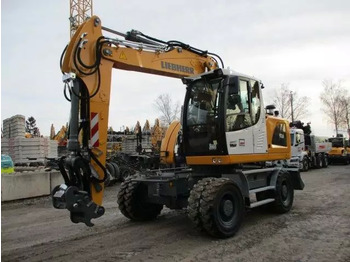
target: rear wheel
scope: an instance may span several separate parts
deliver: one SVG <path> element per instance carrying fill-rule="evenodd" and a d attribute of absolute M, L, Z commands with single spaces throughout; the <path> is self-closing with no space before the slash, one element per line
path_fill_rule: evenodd
<path fill-rule="evenodd" d="M 316 157 L 316 168 L 322 168 L 323 166 L 322 158 L 322 154 L 318 154 Z"/>
<path fill-rule="evenodd" d="M 289 173 L 285 172 L 281 172 L 278 176 L 276 184 L 276 189 L 274 194 L 275 202 L 272 203 L 272 206 L 273 210 L 279 213 L 284 213 L 288 212 L 292 208 L 294 197 L 294 191 L 291 179 Z"/>
<path fill-rule="evenodd" d="M 127 178 L 132 176 L 132 171 L 128 168 L 121 168 L 120 173 L 120 179 L 122 182 L 126 180 Z"/>
<path fill-rule="evenodd" d="M 146 185 L 141 183 L 137 181 L 133 181 L 131 176 L 124 181 L 121 185 L 120 191 L 118 193 L 118 197 L 117 201 L 119 206 L 119 208 L 123 215 L 132 220 L 137 221 L 146 221 L 155 219 L 160 213 L 164 206 L 160 204 L 149 203 L 145 201 L 148 193 Z"/>
<path fill-rule="evenodd" d="M 242 221 L 244 213 L 244 201 L 240 190 L 233 182 L 226 178 L 205 178 L 198 182 L 191 191 L 189 199 L 188 210 L 188 215 L 198 228 L 206 231 L 211 235 L 215 237 L 225 238 L 234 235 L 238 230 Z"/>
<path fill-rule="evenodd" d="M 323 165 L 324 168 L 328 167 L 329 164 L 328 159 L 328 155 L 324 154 L 322 159 Z"/>
<path fill-rule="evenodd" d="M 116 164 L 118 163 L 112 162 L 111 163 L 114 168 L 114 173 L 115 171 L 114 175 L 115 181 L 119 181 L 120 179 L 120 175 L 121 177 L 120 172 L 120 170 L 118 165 Z"/>
<path fill-rule="evenodd" d="M 113 167 L 110 163 L 106 163 L 107 175 L 107 177 L 104 183 L 104 184 L 106 187 L 111 185 L 113 180 L 114 180 L 114 174 L 115 172 Z"/>

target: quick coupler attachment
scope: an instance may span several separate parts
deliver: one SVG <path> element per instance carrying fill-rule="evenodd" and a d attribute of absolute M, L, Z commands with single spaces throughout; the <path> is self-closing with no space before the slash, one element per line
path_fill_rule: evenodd
<path fill-rule="evenodd" d="M 53 206 L 58 209 L 68 209 L 70 212 L 70 217 L 72 222 L 75 223 L 83 222 L 90 227 L 94 225 L 91 221 L 91 219 L 99 217 L 103 215 L 105 211 L 104 207 L 100 206 L 93 202 L 91 198 L 87 192 L 78 189 L 77 187 L 73 186 L 68 187 L 67 185 L 63 184 L 54 188 L 52 192 L 52 196 Z"/>

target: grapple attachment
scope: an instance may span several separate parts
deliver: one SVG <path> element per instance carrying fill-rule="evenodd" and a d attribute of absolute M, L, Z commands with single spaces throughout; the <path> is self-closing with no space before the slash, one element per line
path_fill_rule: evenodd
<path fill-rule="evenodd" d="M 105 211 L 104 207 L 100 206 L 93 202 L 91 198 L 87 192 L 80 190 L 74 186 L 67 187 L 64 183 L 60 185 L 55 187 L 52 192 L 52 196 L 53 206 L 58 209 L 68 209 L 70 212 L 70 217 L 72 222 L 75 223 L 83 222 L 90 227 L 94 225 L 91 221 L 91 219 L 99 217 L 103 215 Z"/>

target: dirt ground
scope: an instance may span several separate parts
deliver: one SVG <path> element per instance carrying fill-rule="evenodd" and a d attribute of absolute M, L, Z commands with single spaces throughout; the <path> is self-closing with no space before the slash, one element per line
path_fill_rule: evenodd
<path fill-rule="evenodd" d="M 295 200 L 293 209 L 288 214 L 278 215 L 258 210 L 248 211 L 239 232 L 232 238 L 221 240 L 215 239 L 194 229 L 185 211 L 176 211 L 164 209 L 156 221 L 141 223 L 131 222 L 119 212 L 116 199 L 119 185 L 107 188 L 104 204 L 106 211 L 105 216 L 93 221 L 96 225 L 90 229 L 83 224 L 74 224 L 70 222 L 68 210 L 54 210 L 49 197 L 2 204 L 1 221 L 1 261 L 64 261 L 77 259 L 84 261 L 276 261 L 350 261 L 350 166 L 338 165 L 323 169 L 313 170 L 301 174 L 306 185 L 304 191 L 295 191 Z"/>

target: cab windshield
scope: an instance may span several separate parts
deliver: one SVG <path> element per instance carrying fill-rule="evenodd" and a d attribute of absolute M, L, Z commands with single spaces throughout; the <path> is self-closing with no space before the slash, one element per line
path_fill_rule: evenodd
<path fill-rule="evenodd" d="M 291 140 L 291 146 L 294 146 L 294 133 L 292 133 L 290 134 Z"/>
<path fill-rule="evenodd" d="M 342 138 L 330 138 L 329 141 L 330 142 L 332 143 L 332 147 L 344 147 L 344 142 Z"/>
<path fill-rule="evenodd" d="M 208 116 L 212 116 L 216 114 L 217 109 L 218 97 L 217 95 L 220 82 L 216 81 L 211 83 L 209 82 L 204 82 L 202 79 L 193 83 L 191 87 L 191 91 L 187 111 L 187 124 L 190 126 L 201 124 L 206 124 L 208 121 Z"/>
<path fill-rule="evenodd" d="M 189 86 L 185 105 L 186 107 L 186 116 L 184 120 L 187 131 L 187 141 L 186 141 L 188 148 L 191 153 L 198 153 L 207 154 L 219 151 L 219 127 L 220 123 L 219 112 L 219 102 L 222 92 L 219 91 L 221 86 L 222 78 L 217 79 L 202 79 L 195 81 Z"/>

